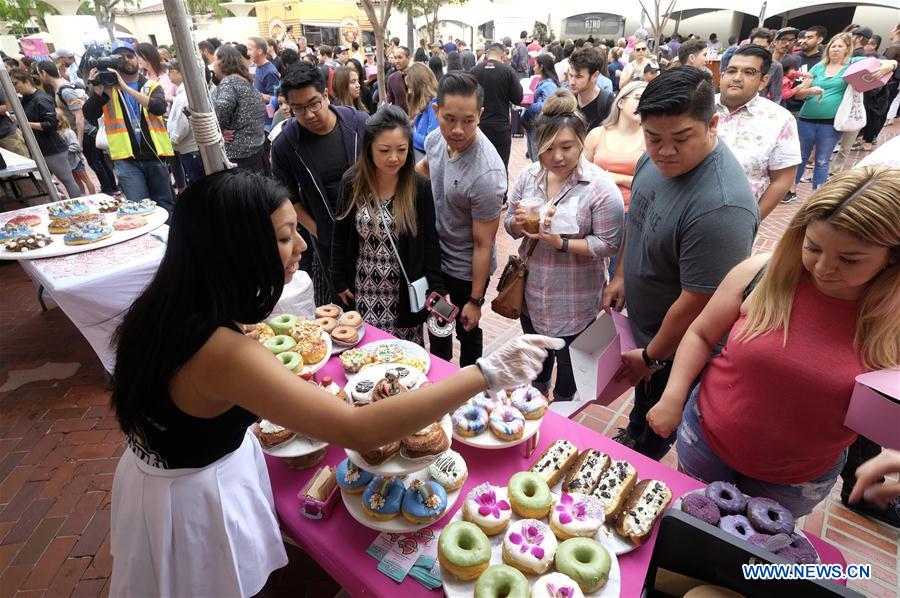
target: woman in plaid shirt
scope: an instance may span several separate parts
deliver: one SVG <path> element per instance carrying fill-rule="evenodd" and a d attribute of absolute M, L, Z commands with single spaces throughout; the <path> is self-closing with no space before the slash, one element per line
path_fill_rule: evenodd
<path fill-rule="evenodd" d="M 549 352 L 542 371 L 532 384 L 547 395 L 555 359 L 559 365 L 554 393 L 555 401 L 573 400 L 576 389 L 568 347 L 595 319 L 601 308 L 601 298 L 606 282 L 606 260 L 617 253 L 624 231 L 624 203 L 619 189 L 602 169 L 583 158 L 582 153 L 587 123 L 579 110 L 575 96 L 569 90 L 558 90 L 546 101 L 536 123 L 535 133 L 540 160 L 522 171 L 515 184 L 504 225 L 507 232 L 515 239 L 526 237 L 518 251 L 523 259 L 534 242 L 536 247 L 529 260 L 523 313 L 521 320 L 523 331 L 562 337 L 566 344 L 563 349 Z M 540 232 L 534 235 L 525 231 L 526 210 L 519 203 L 524 199 L 542 200 Z M 547 215 L 554 206 L 555 210 L 547 225 Z"/>

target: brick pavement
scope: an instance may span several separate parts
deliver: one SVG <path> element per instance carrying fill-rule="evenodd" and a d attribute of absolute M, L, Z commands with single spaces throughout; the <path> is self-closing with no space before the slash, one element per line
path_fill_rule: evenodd
<path fill-rule="evenodd" d="M 110 488 L 117 459 L 124 449 L 123 439 L 110 410 L 104 371 L 89 346 L 59 308 L 42 313 L 35 298 L 35 289 L 18 265 L 0 261 L 0 330 L 4 330 L 0 350 L 0 573 L 0 596 L 107 596 L 111 562 L 109 551 Z M 849 562 L 873 563 L 873 580 L 851 583 L 851 587 L 873 597 L 898 595 L 898 531 L 860 516 L 841 507 L 837 491 L 803 521 L 804 528 L 825 538 L 840 548 Z M 291 565 L 272 576 L 263 596 L 332 595 L 337 586 L 299 551 L 290 547 Z M 607 407 L 591 406 L 577 417 L 581 423 L 609 437 L 617 427 L 625 425 L 630 407 L 627 395 Z M 781 206 L 762 224 L 755 250 L 772 250 L 794 212 L 809 195 L 809 185 L 801 184 L 798 202 Z M 519 332 L 519 325 L 490 312 L 487 307 L 483 320 L 487 348 Z M 526 165 L 523 140 L 514 139 L 510 180 Z M 502 265 L 517 245 L 502 229 L 498 234 L 498 263 Z M 674 467 L 677 458 L 672 450 L 663 461 Z M 884 130 L 883 139 L 900 131 L 895 127 Z M 495 281 L 489 290 L 489 300 L 495 293 Z"/>

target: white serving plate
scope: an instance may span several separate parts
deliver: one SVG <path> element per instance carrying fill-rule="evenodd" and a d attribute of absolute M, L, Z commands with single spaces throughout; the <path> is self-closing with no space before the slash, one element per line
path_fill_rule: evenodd
<path fill-rule="evenodd" d="M 585 595 L 596 598 L 618 598 L 621 590 L 621 573 L 616 554 L 608 542 L 608 538 L 603 532 L 605 526 L 601 526 L 600 531 L 595 535 L 594 539 L 601 543 L 609 552 L 611 564 L 608 582 L 597 592 Z M 444 592 L 448 598 L 472 598 L 476 580 L 464 582 L 459 580 L 452 575 L 442 569 L 441 573 Z M 490 565 L 503 564 L 502 553 L 502 546 L 507 530 L 494 536 L 488 536 L 492 549 Z M 497 488 L 497 500 L 508 500 L 507 490 L 505 487 Z M 461 508 L 453 516 L 451 521 L 459 521 L 463 520 Z M 533 585 L 540 576 L 526 574 L 529 584 Z M 523 518 L 518 517 L 513 511 L 509 524 Z M 541 520 L 548 524 L 548 520 L 546 517 Z M 555 567 L 551 567 L 551 571 L 555 571 Z"/>
<path fill-rule="evenodd" d="M 257 440 L 264 453 L 273 456 L 283 458 L 291 458 L 305 456 L 318 451 L 328 446 L 326 442 L 320 441 L 297 434 L 290 440 L 267 449 L 257 437 Z M 252 423 L 251 430 L 255 436 L 258 429 L 258 423 Z"/>
<path fill-rule="evenodd" d="M 65 245 L 64 240 L 64 234 L 51 234 L 47 231 L 50 220 L 47 211 L 47 206 L 52 204 L 47 204 L 3 213 L 0 217 L 0 226 L 17 215 L 38 215 L 41 219 L 41 223 L 34 227 L 35 232 L 49 235 L 53 239 L 52 243 L 43 248 L 23 253 L 8 251 L 0 245 L 0 259 L 11 260 L 30 260 L 64 256 L 85 252 L 106 247 L 127 241 L 152 231 L 164 224 L 168 218 L 168 212 L 160 206 L 152 213 L 145 216 L 147 224 L 141 227 L 125 231 L 118 231 L 114 230 L 111 236 L 98 242 L 79 245 Z M 91 213 L 97 213 L 96 203 L 89 199 L 85 201 Z M 111 226 L 116 218 L 116 213 L 105 214 L 107 223 Z"/>
<path fill-rule="evenodd" d="M 374 351 L 380 346 L 388 344 L 395 343 L 403 349 L 407 357 L 420 359 L 424 361 L 425 365 L 425 374 L 427 374 L 431 366 L 431 361 L 429 353 L 422 347 L 412 342 L 398 339 L 382 339 L 363 346 L 367 349 Z"/>
<path fill-rule="evenodd" d="M 353 494 L 341 490 L 342 499 L 347 510 L 354 519 L 365 527 L 382 532 L 403 533 L 413 532 L 433 524 L 431 523 L 413 523 L 406 519 L 402 514 L 393 519 L 385 521 L 377 520 L 366 514 L 363 508 L 362 501 L 363 493 Z M 431 479 L 427 467 L 412 473 L 402 482 L 408 487 L 416 478 L 425 481 Z M 460 493 L 460 489 L 447 493 L 447 508 L 442 518 L 449 512 L 455 504 Z"/>
<path fill-rule="evenodd" d="M 454 430 L 453 439 L 458 442 L 465 445 L 478 448 L 493 450 L 510 448 L 521 444 L 529 440 L 539 431 L 543 417 L 535 420 L 525 420 L 524 432 L 522 437 L 516 440 L 510 441 L 504 441 L 491 432 L 489 428 L 484 432 L 476 436 L 470 437 L 459 436 Z"/>
<path fill-rule="evenodd" d="M 337 355 L 351 348 L 358 346 L 364 339 L 366 331 L 366 326 L 364 324 L 358 328 L 359 338 L 355 344 L 350 345 L 341 343 L 333 339 L 331 353 L 331 355 Z"/>
<path fill-rule="evenodd" d="M 317 372 L 327 364 L 331 355 L 332 345 L 331 336 L 322 330 L 320 338 L 326 342 L 326 348 L 325 357 L 318 362 L 311 364 L 305 364 L 297 374 L 300 375 L 310 375 Z"/>

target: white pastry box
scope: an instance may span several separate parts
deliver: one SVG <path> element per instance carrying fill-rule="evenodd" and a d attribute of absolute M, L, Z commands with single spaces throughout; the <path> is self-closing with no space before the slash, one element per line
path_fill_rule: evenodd
<path fill-rule="evenodd" d="M 844 425 L 885 448 L 900 450 L 900 370 L 882 370 L 862 374 L 856 377 L 856 382 L 845 419 Z"/>
<path fill-rule="evenodd" d="M 607 405 L 632 388 L 628 381 L 613 382 L 612 379 L 621 366 L 621 353 L 636 348 L 636 346 L 627 317 L 618 312 L 609 313 L 603 311 L 595 322 L 588 327 L 570 346 L 572 366 L 578 392 L 582 401 L 587 401 L 602 405 Z"/>

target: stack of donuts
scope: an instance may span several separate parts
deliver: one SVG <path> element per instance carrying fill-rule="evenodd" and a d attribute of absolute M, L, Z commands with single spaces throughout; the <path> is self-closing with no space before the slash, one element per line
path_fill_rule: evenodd
<path fill-rule="evenodd" d="M 299 374 L 306 365 L 315 365 L 328 357 L 327 344 L 322 337 L 323 331 L 321 327 L 317 322 L 303 319 L 290 314 L 282 314 L 272 318 L 266 323 L 259 323 L 256 327 L 256 333 L 259 341 L 269 350 L 291 371 Z"/>
<path fill-rule="evenodd" d="M 819 561 L 816 550 L 805 537 L 795 532 L 795 521 L 791 512 L 774 500 L 762 497 L 748 498 L 733 484 L 721 481 L 710 483 L 703 493 L 688 494 L 682 498 L 681 510 L 688 514 L 777 555 L 794 564 L 813 564 Z"/>
<path fill-rule="evenodd" d="M 530 386 L 523 386 L 503 391 L 496 398 L 480 393 L 458 408 L 451 416 L 455 434 L 467 438 L 477 436 L 489 430 L 499 439 L 505 441 L 519 440 L 524 435 L 525 420 L 536 420 L 542 418 L 548 407 L 549 403 L 539 390 Z"/>
<path fill-rule="evenodd" d="M 584 494 L 563 492 L 559 497 L 552 494 L 546 480 L 532 472 L 518 472 L 509 479 L 507 490 L 484 483 L 470 491 L 462 507 L 462 521 L 455 521 L 444 528 L 439 539 L 438 556 L 442 570 L 462 581 L 475 581 L 474 596 L 567 596 L 572 598 L 600 590 L 608 582 L 613 556 L 595 537 L 604 522 L 603 510 L 597 498 Z M 504 534 L 502 542 L 502 562 L 491 565 L 492 549 L 489 537 Z M 532 586 L 527 576 L 539 576 Z"/>
<path fill-rule="evenodd" d="M 356 345 L 360 339 L 360 329 L 364 324 L 362 316 L 356 311 L 343 312 L 337 305 L 329 304 L 315 308 L 316 322 L 331 336 L 333 341 L 339 345 L 350 346 Z"/>

